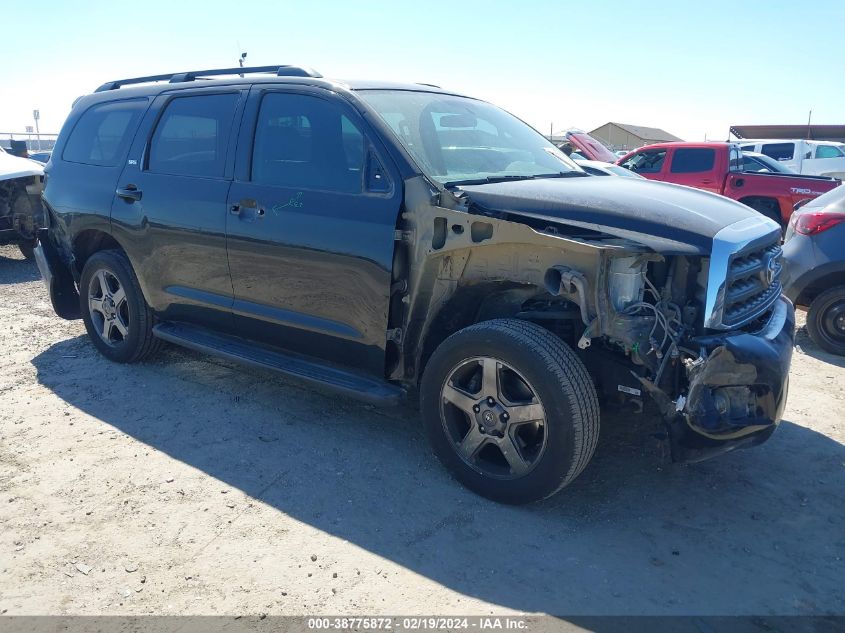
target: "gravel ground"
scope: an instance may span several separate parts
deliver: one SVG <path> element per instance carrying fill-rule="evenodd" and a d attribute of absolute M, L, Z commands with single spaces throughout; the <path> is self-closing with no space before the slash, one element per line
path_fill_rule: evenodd
<path fill-rule="evenodd" d="M 428 451 L 415 410 L 382 410 L 310 390 L 282 378 L 170 347 L 152 362 L 128 367 L 107 362 L 87 342 L 81 322 L 66 322 L 54 316 L 35 265 L 22 260 L 14 247 L 0 247 L 0 610 L 11 614 L 475 614 L 525 612 L 584 614 L 845 614 L 845 361 L 819 351 L 800 330 L 793 367 L 789 402 L 782 427 L 766 445 L 692 466 L 664 464 L 649 435 L 654 419 L 606 415 L 596 458 L 572 486 L 545 503 L 519 508 L 499 506 L 471 494 L 449 479 Z"/>

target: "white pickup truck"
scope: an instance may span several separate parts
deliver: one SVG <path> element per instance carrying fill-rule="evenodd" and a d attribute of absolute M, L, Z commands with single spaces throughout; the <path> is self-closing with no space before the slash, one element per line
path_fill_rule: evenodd
<path fill-rule="evenodd" d="M 793 140 L 765 139 L 743 139 L 738 142 L 742 150 L 762 153 L 776 160 L 800 174 L 826 176 L 845 179 L 845 144 L 831 141 Z"/>

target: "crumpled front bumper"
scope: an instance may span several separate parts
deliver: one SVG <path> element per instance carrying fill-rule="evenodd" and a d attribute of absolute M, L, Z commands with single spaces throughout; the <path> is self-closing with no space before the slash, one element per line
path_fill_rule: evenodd
<path fill-rule="evenodd" d="M 782 296 L 775 305 L 771 318 L 762 330 L 754 333 L 739 332 L 699 337 L 693 342 L 704 350 L 703 360 L 688 368 L 689 391 L 681 409 L 669 423 L 673 461 L 695 462 L 735 449 L 758 445 L 770 437 L 780 421 L 786 404 L 795 327 L 794 307 L 788 298 Z"/>

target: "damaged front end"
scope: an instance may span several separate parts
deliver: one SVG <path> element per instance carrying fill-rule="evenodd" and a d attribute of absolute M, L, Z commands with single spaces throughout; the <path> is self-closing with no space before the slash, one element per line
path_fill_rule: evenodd
<path fill-rule="evenodd" d="M 406 210 L 397 234 L 399 259 L 408 263 L 393 268 L 412 272 L 405 278 L 396 278 L 397 295 L 391 309 L 392 378 L 416 380 L 426 359 L 446 335 L 479 320 L 507 317 L 530 320 L 550 330 L 577 351 L 604 403 L 641 411 L 655 403 L 667 428 L 673 461 L 696 461 L 737 448 L 759 444 L 771 435 L 785 409 L 794 327 L 794 308 L 781 294 L 779 229 L 772 221 L 745 212 L 707 237 L 705 231 L 672 232 L 656 214 L 642 216 L 647 228 L 631 225 L 632 210 L 607 205 L 618 217 L 585 208 L 581 216 L 556 198 L 565 187 L 547 182 L 544 202 L 532 203 L 525 185 L 465 186 L 460 191 L 432 193 L 419 179 L 406 182 Z M 723 205 L 724 201 L 696 198 L 692 201 Z M 668 207 L 665 216 L 679 217 L 675 209 Z M 677 197 L 688 192 L 669 190 Z M 531 196 L 542 183 L 534 183 Z"/>
<path fill-rule="evenodd" d="M 773 433 L 782 416 L 788 393 L 788 377 L 794 338 L 794 308 L 788 299 L 780 296 L 763 328 L 755 332 L 732 332 L 695 338 L 692 342 L 701 348 L 701 354 L 696 360 L 685 363 L 685 371 L 688 381 L 688 393 L 677 398 L 668 414 L 673 461 L 698 461 L 733 449 L 754 446 L 763 442 Z"/>

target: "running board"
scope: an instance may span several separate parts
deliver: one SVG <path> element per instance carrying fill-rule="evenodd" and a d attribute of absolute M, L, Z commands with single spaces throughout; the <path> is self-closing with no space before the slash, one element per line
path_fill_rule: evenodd
<path fill-rule="evenodd" d="M 382 406 L 399 404 L 403 400 L 405 392 L 402 388 L 390 383 L 367 377 L 302 356 L 283 353 L 269 349 L 257 343 L 218 333 L 199 327 L 173 322 L 165 322 L 154 326 L 153 332 L 157 337 L 169 342 L 201 352 L 225 358 L 240 363 L 278 372 L 344 395 Z"/>

